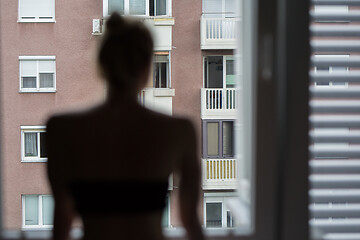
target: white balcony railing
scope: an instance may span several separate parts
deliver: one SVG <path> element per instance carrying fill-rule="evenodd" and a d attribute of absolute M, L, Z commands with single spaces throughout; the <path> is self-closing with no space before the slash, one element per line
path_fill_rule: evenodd
<path fill-rule="evenodd" d="M 237 103 L 237 90 L 233 88 L 212 88 L 214 89 L 206 88 L 201 88 L 201 113 L 203 118 L 214 116 L 222 117 L 236 117 L 236 112 L 238 108 Z"/>
<path fill-rule="evenodd" d="M 236 189 L 238 180 L 237 173 L 237 159 L 202 159 L 202 175 L 203 189 Z"/>
<path fill-rule="evenodd" d="M 201 17 L 201 49 L 235 49 L 237 45 L 237 41 L 239 34 L 239 24 L 240 18 L 211 18 Z"/>

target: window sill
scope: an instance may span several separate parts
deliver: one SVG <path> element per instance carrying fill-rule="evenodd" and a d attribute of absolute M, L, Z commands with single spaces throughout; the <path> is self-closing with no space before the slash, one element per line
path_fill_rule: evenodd
<path fill-rule="evenodd" d="M 56 23 L 56 20 L 54 19 L 21 19 L 16 22 L 20 23 Z"/>
<path fill-rule="evenodd" d="M 56 89 L 52 89 L 54 90 L 19 90 L 19 93 L 56 93 Z"/>
<path fill-rule="evenodd" d="M 43 158 L 41 159 L 28 159 L 30 160 L 26 159 L 22 159 L 21 162 L 24 163 L 44 163 L 48 162 L 48 159 L 47 158 Z"/>

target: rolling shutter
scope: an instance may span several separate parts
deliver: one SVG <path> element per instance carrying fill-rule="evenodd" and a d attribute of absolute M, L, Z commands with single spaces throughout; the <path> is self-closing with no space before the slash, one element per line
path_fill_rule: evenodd
<path fill-rule="evenodd" d="M 324 9 L 328 8 L 328 11 L 316 11 L 313 6 L 310 12 L 312 21 L 310 27 L 312 38 L 310 43 L 312 51 L 310 77 L 311 81 L 310 90 L 310 104 L 311 114 L 309 118 L 311 127 L 310 132 L 310 174 L 309 179 L 311 188 L 309 192 L 310 202 L 310 225 L 313 239 L 343 240 L 360 239 L 360 55 L 360 0 L 312 0 L 312 4 Z M 317 68 L 330 68 L 332 67 L 346 67 L 348 71 L 313 71 Z M 333 55 L 329 57 L 324 56 L 318 58 L 314 55 Z M 338 6 L 339 12 L 332 6 Z M 343 55 L 338 57 L 333 57 L 334 55 Z M 343 11 L 348 7 L 349 11 Z M 345 53 L 349 57 L 343 57 Z"/>

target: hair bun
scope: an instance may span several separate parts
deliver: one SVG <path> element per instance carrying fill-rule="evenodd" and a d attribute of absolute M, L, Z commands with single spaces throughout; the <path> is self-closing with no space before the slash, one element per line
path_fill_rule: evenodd
<path fill-rule="evenodd" d="M 106 30 L 109 32 L 116 32 L 122 29 L 125 25 L 125 19 L 117 13 L 115 12 L 111 14 L 111 15 L 106 22 Z"/>

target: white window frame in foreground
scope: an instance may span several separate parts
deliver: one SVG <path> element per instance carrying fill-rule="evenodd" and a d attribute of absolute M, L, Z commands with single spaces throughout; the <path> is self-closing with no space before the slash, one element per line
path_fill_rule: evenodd
<path fill-rule="evenodd" d="M 56 56 L 19 56 L 19 92 L 56 92 Z M 41 86 L 40 75 L 43 74 L 52 74 L 53 76 L 52 82 L 52 86 Z M 31 78 L 35 78 L 36 83 L 34 87 L 24 87 L 24 79 L 22 79 L 26 77 Z M 25 65 L 33 65 L 32 68 Z M 45 66 L 46 63 L 49 66 Z"/>
<path fill-rule="evenodd" d="M 43 198 L 46 197 L 53 197 L 50 195 L 26 194 L 25 194 L 21 196 L 22 198 L 22 228 L 25 229 L 51 229 L 53 228 L 53 224 L 44 224 L 44 211 L 43 206 L 44 208 L 44 204 Z M 28 225 L 26 225 L 26 198 L 28 197 L 32 197 L 37 198 L 37 204 L 38 208 L 37 213 L 38 224 Z M 52 199 L 52 213 L 49 214 L 49 219 L 53 219 L 54 203 Z"/>
<path fill-rule="evenodd" d="M 172 1 L 170 0 L 165 0 L 166 2 L 166 14 L 160 15 L 162 14 L 157 15 L 156 12 L 156 2 L 159 0 L 144 0 L 145 2 L 145 13 L 143 14 L 131 14 L 130 11 L 130 4 L 129 4 L 131 0 L 118 0 L 124 2 L 124 13 L 120 13 L 120 14 L 136 16 L 151 17 L 170 17 L 172 14 Z M 105 17 L 110 15 L 109 10 L 109 0 L 103 0 L 103 16 Z M 154 10 L 154 14 L 150 13 L 150 2 L 153 2 Z"/>
<path fill-rule="evenodd" d="M 46 127 L 44 126 L 21 126 L 21 161 L 24 162 L 47 162 L 47 157 L 41 157 L 41 144 L 40 133 L 42 133 L 46 132 Z M 26 156 L 26 152 L 25 147 L 26 147 L 25 138 L 25 134 L 27 134 L 28 133 L 36 133 L 37 149 L 37 156 Z"/>
<path fill-rule="evenodd" d="M 18 22 L 55 22 L 55 0 L 18 0 Z"/>
<path fill-rule="evenodd" d="M 204 193 L 204 223 L 203 223 L 206 229 L 232 228 L 236 228 L 236 224 L 227 202 L 229 200 L 232 198 L 236 198 L 237 197 L 236 193 L 232 192 L 224 192 L 222 193 Z M 222 207 L 221 210 L 221 216 L 222 226 L 217 228 L 218 227 L 208 227 L 207 224 L 207 203 L 220 203 Z M 229 220 L 233 223 L 230 223 L 230 227 L 229 224 L 228 220 Z M 228 211 L 230 214 L 230 216 L 228 216 Z"/>

